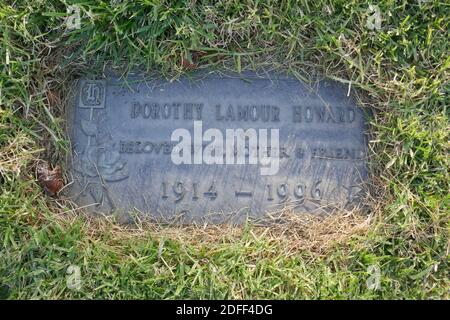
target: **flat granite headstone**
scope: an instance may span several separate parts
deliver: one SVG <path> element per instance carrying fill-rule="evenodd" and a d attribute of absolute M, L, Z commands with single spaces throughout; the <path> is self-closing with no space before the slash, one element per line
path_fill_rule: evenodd
<path fill-rule="evenodd" d="M 75 203 L 89 211 L 106 214 L 136 212 L 163 221 L 177 218 L 184 222 L 208 220 L 212 222 L 241 221 L 246 218 L 263 218 L 267 214 L 291 208 L 294 212 L 323 212 L 338 208 L 349 208 L 359 205 L 364 191 L 363 184 L 367 179 L 367 143 L 364 114 L 347 95 L 347 88 L 333 82 L 320 82 L 310 87 L 295 79 L 279 75 L 262 78 L 253 73 L 223 76 L 204 74 L 171 82 L 134 76 L 126 79 L 79 80 L 74 102 L 69 108 L 68 121 L 73 154 L 69 172 L 73 180 L 68 192 Z M 189 137 L 191 141 L 190 149 L 183 148 Z M 245 142 L 238 145 L 239 136 Z"/>

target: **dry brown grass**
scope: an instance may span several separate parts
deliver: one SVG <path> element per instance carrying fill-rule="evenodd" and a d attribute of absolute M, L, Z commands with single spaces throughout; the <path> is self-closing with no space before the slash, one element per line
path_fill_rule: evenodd
<path fill-rule="evenodd" d="M 4 179 L 11 179 L 15 176 L 19 176 L 22 172 L 26 170 L 28 163 L 33 160 L 36 154 L 43 150 L 42 149 L 36 150 L 33 142 L 26 133 L 20 132 L 8 140 L 5 144 L 0 146 L 0 176 Z"/>
<path fill-rule="evenodd" d="M 132 224 L 119 224 L 113 216 L 95 216 L 75 207 L 70 211 L 61 210 L 68 207 L 67 202 L 56 201 L 59 209 L 55 208 L 54 212 L 60 212 L 54 216 L 59 223 L 70 224 L 80 221 L 81 216 L 84 224 L 84 229 L 91 239 L 98 239 L 108 232 L 112 232 L 115 236 L 113 242 L 120 242 L 124 240 L 134 240 L 146 238 L 152 238 L 160 241 L 171 240 L 196 247 L 210 246 L 214 247 L 221 244 L 233 244 L 244 241 L 242 237 L 250 235 L 250 241 L 264 241 L 282 249 L 286 256 L 294 255 L 304 251 L 317 256 L 324 256 L 338 246 L 342 249 L 348 246 L 349 242 L 363 236 L 374 226 L 376 214 L 380 208 L 368 214 L 358 210 L 346 211 L 342 210 L 320 215 L 309 213 L 295 213 L 290 210 L 282 211 L 282 218 L 277 218 L 276 222 L 262 225 L 251 223 L 242 225 L 222 224 L 164 224 L 152 221 L 137 220 Z"/>

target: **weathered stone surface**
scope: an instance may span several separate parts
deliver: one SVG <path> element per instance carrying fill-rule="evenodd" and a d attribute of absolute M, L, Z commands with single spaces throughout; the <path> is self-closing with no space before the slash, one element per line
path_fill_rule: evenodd
<path fill-rule="evenodd" d="M 181 216 L 184 222 L 207 219 L 217 223 L 231 217 L 237 222 L 246 217 L 263 217 L 265 213 L 290 208 L 297 212 L 320 212 L 331 208 L 357 205 L 363 192 L 362 184 L 367 178 L 366 160 L 367 144 L 364 114 L 347 95 L 347 89 L 333 82 L 321 82 L 311 88 L 294 79 L 272 75 L 268 78 L 261 78 L 252 73 L 241 75 L 223 76 L 211 75 L 169 82 L 161 80 L 144 80 L 138 77 L 127 79 L 127 83 L 116 78 L 79 81 L 77 95 L 69 109 L 68 119 L 73 152 L 72 163 L 69 173 L 74 180 L 68 193 L 76 203 L 90 211 L 104 213 L 136 211 L 160 219 L 168 220 Z M 280 152 L 279 169 L 275 175 L 262 175 L 260 164 L 191 164 L 174 164 L 171 158 L 172 149 L 178 142 L 171 141 L 171 134 L 175 129 L 184 128 L 193 134 L 194 121 L 201 121 L 202 133 L 211 128 L 217 128 L 226 138 L 226 129 L 263 129 L 279 129 Z M 209 141 L 200 143 L 205 148 Z M 191 155 L 194 162 L 195 149 Z"/>

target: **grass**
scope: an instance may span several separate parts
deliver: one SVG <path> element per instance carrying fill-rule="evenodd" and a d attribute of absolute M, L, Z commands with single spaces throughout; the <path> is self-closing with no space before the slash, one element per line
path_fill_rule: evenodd
<path fill-rule="evenodd" d="M 0 0 L 0 299 L 115 298 L 153 298 L 396 299 L 449 299 L 449 154 L 450 32 L 449 4 L 445 1 L 376 1 L 382 17 L 381 30 L 370 30 L 365 23 L 372 15 L 368 1 L 280 1 L 233 0 L 213 1 L 180 1 L 145 0 L 133 1 L 52 1 Z M 40 159 L 64 166 L 68 148 L 64 127 L 63 111 L 68 81 L 86 74 L 101 75 L 105 66 L 125 72 L 138 67 L 174 78 L 195 68 L 209 68 L 238 71 L 261 68 L 287 72 L 306 81 L 324 76 L 347 83 L 361 106 L 374 109 L 370 146 L 373 189 L 369 215 L 343 213 L 322 219 L 309 216 L 293 217 L 290 224 L 264 228 L 249 224 L 243 227 L 190 226 L 184 227 L 138 224 L 132 228 L 121 227 L 111 219 L 95 220 L 73 211 L 67 203 L 46 196 L 36 180 L 35 167 Z M 76 3 L 81 10 L 81 29 L 66 30 L 64 22 L 68 6 Z M 69 288 L 71 266 L 80 267 L 82 284 L 78 289 Z M 368 284 L 376 275 L 373 270 L 379 270 L 381 284 L 375 290 Z"/>

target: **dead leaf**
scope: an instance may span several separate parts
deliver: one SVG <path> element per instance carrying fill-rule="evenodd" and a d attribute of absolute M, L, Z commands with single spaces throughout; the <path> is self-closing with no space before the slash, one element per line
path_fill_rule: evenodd
<path fill-rule="evenodd" d="M 46 96 L 48 104 L 48 106 L 52 107 L 60 105 L 60 102 L 61 100 L 58 92 L 53 90 L 48 89 L 46 92 Z"/>
<path fill-rule="evenodd" d="M 56 196 L 63 187 L 64 183 L 62 178 L 61 169 L 59 165 L 52 169 L 50 164 L 45 161 L 40 161 L 37 165 L 36 171 L 37 177 L 38 182 L 44 190 L 47 193 L 51 196 Z"/>
<path fill-rule="evenodd" d="M 183 56 L 181 58 L 181 64 L 182 68 L 188 70 L 192 70 L 198 67 L 198 61 L 199 61 L 201 57 L 205 56 L 207 53 L 203 51 L 194 51 L 190 53 L 191 57 L 191 61 L 187 58 L 189 57 Z"/>

